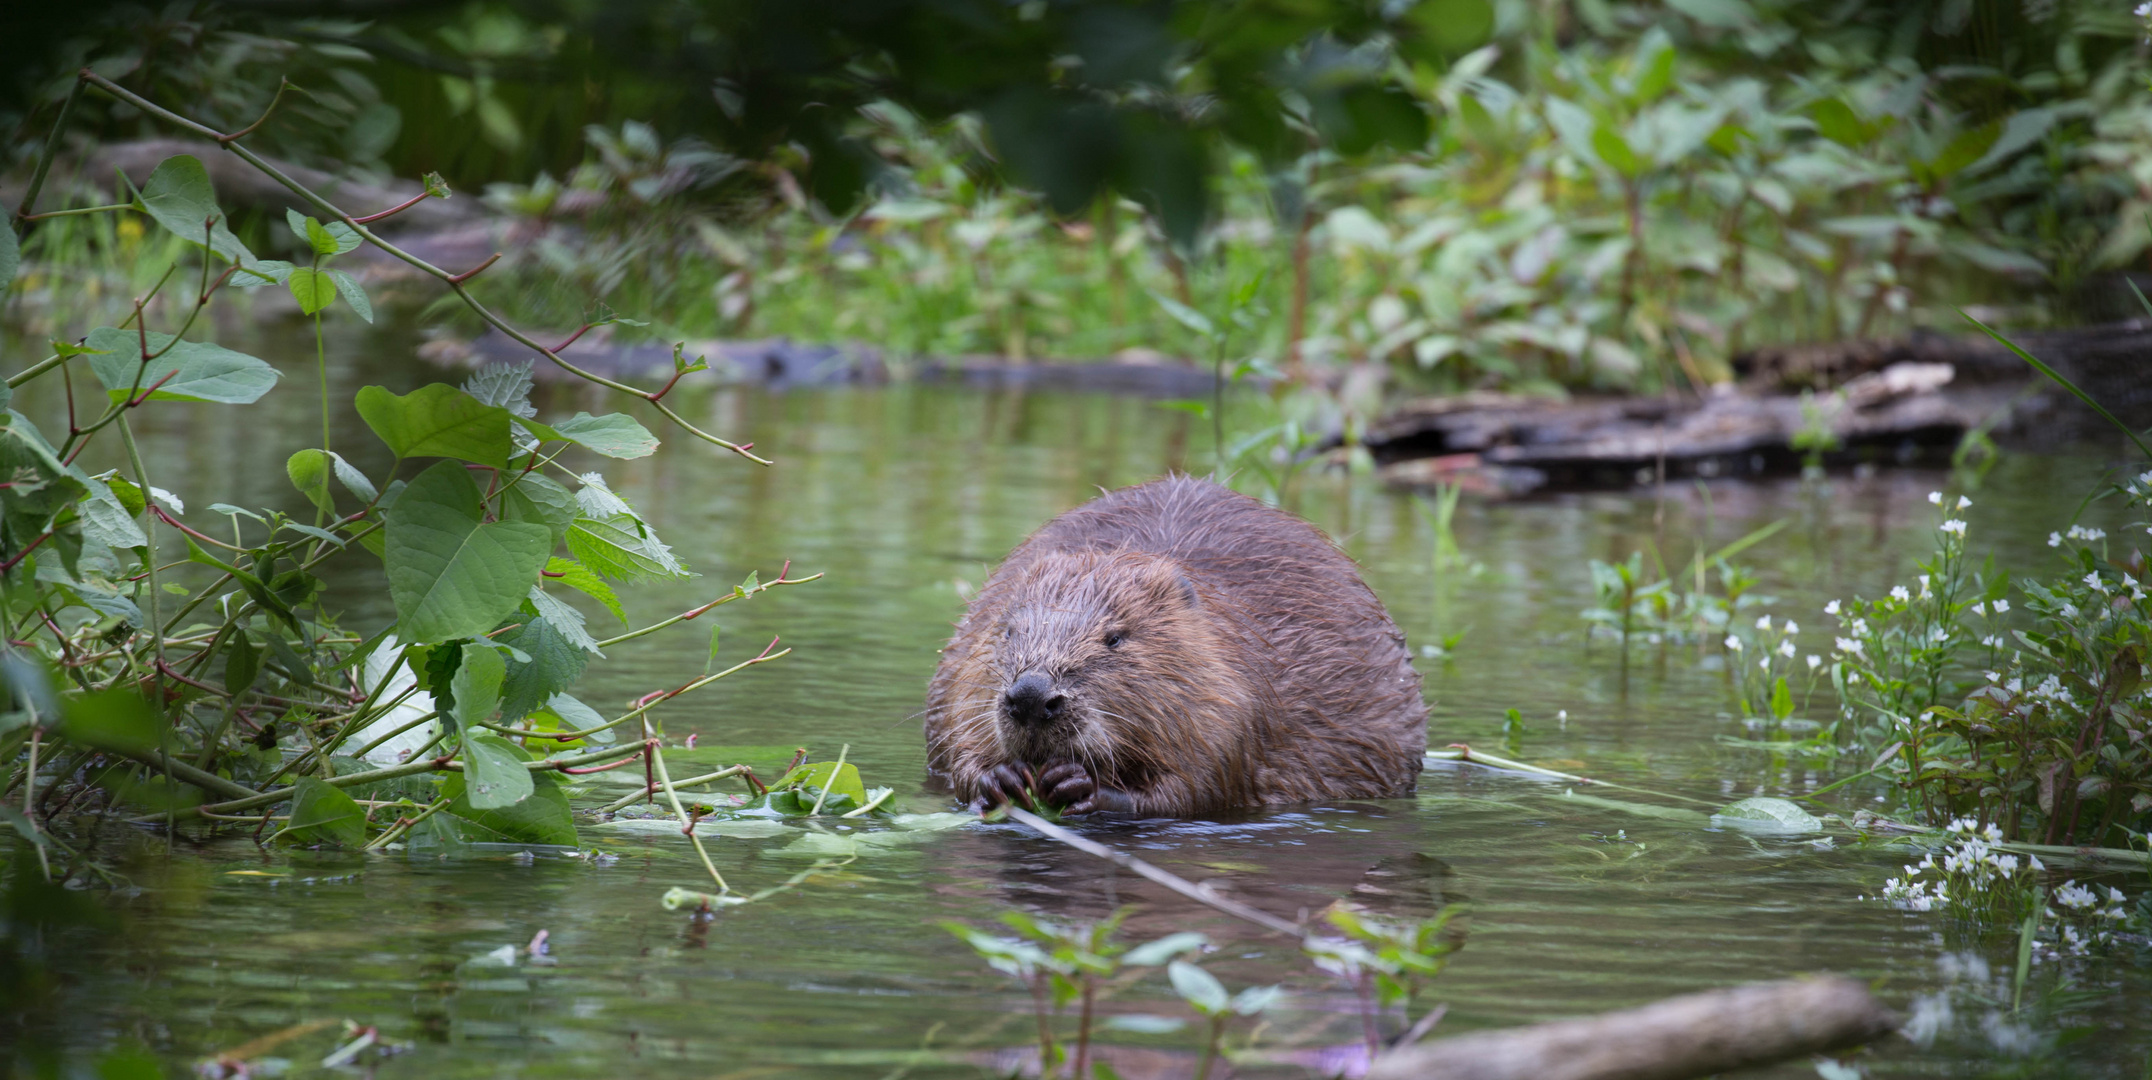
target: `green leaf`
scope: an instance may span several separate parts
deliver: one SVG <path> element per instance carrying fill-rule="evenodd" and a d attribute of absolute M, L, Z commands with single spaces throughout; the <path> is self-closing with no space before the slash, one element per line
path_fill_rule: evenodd
<path fill-rule="evenodd" d="M 366 323 L 374 322 L 374 314 L 370 299 L 358 282 L 349 275 L 340 270 L 328 270 L 324 272 L 334 285 L 337 292 Z"/>
<path fill-rule="evenodd" d="M 0 245 L 0 292 L 5 292 L 17 273 L 21 261 L 19 243 L 11 224 L 0 222 Z"/>
<path fill-rule="evenodd" d="M 100 354 L 90 356 L 90 366 L 114 402 L 126 400 L 131 389 L 137 394 L 157 385 L 149 400 L 182 400 L 240 404 L 253 403 L 274 387 L 281 372 L 260 359 L 208 342 L 175 341 L 171 335 L 106 327 L 91 331 L 85 342 Z M 141 360 L 144 338 L 151 354 L 162 354 L 143 367 Z"/>
<path fill-rule="evenodd" d="M 294 267 L 292 263 L 280 260 L 259 260 L 241 267 L 230 280 L 230 286 L 238 288 L 251 288 L 283 283 L 287 281 Z"/>
<path fill-rule="evenodd" d="M 1769 706 L 1775 719 L 1784 720 L 1792 716 L 1795 707 L 1788 682 L 1783 676 L 1775 681 Z"/>
<path fill-rule="evenodd" d="M 34 424 L 16 412 L 7 413 L 8 425 L 0 430 L 0 471 L 13 481 L 0 491 L 0 537 L 4 537 L 10 550 L 19 552 L 43 533 L 56 514 L 79 500 L 89 489 L 72 469 L 62 464 Z"/>
<path fill-rule="evenodd" d="M 315 253 L 325 256 L 332 256 L 348 252 L 358 247 L 363 241 L 355 230 L 341 222 L 324 223 L 311 217 L 301 215 L 294 209 L 286 209 L 287 223 L 297 237 L 308 244 Z"/>
<path fill-rule="evenodd" d="M 1619 132 L 1604 123 L 1594 129 L 1591 140 L 1593 149 L 1602 161 L 1625 177 L 1635 177 L 1642 169 L 1642 161 Z"/>
<path fill-rule="evenodd" d="M 330 452 L 329 456 L 337 479 L 355 496 L 367 503 L 373 503 L 379 496 L 377 489 L 369 479 L 355 467 L 346 462 L 340 455 Z"/>
<path fill-rule="evenodd" d="M 583 475 L 584 487 L 576 493 L 581 514 L 571 526 L 566 539 L 571 552 L 586 565 L 604 577 L 626 581 L 675 579 L 693 576 L 663 542 L 646 526 L 625 501 L 613 494 L 597 473 Z"/>
<path fill-rule="evenodd" d="M 293 843 L 306 844 L 328 843 L 346 847 L 362 846 L 366 837 L 365 811 L 352 797 L 340 789 L 313 777 L 302 777 L 294 782 L 291 817 L 277 838 Z"/>
<path fill-rule="evenodd" d="M 1723 821 L 1744 828 L 1760 828 L 1766 831 L 1808 833 L 1822 831 L 1822 822 L 1796 804 L 1783 798 L 1763 797 L 1752 797 L 1732 803 L 1718 811 L 1714 818 L 1715 822 Z"/>
<path fill-rule="evenodd" d="M 1209 318 L 1193 308 L 1172 298 L 1153 292 L 1152 297 L 1173 319 L 1188 329 L 1206 338 L 1216 337 L 1216 328 Z"/>
<path fill-rule="evenodd" d="M 1140 966 L 1158 966 L 1189 952 L 1199 950 L 1209 944 L 1208 938 L 1200 932 L 1184 931 L 1174 933 L 1131 949 L 1122 959 L 1122 964 Z"/>
<path fill-rule="evenodd" d="M 1231 1009 L 1237 1015 L 1245 1017 L 1255 1016 L 1271 1007 L 1283 994 L 1282 987 L 1275 985 L 1259 987 L 1249 987 L 1232 998 Z"/>
<path fill-rule="evenodd" d="M 335 283 L 326 272 L 299 266 L 290 271 L 285 283 L 288 290 L 298 302 L 303 314 L 314 315 L 325 309 L 335 300 L 337 293 Z"/>
<path fill-rule="evenodd" d="M 623 606 L 609 584 L 581 563 L 571 559 L 555 557 L 549 560 L 545 569 L 548 574 L 560 575 L 552 579 L 591 596 L 605 606 L 624 626 L 628 625 Z"/>
<path fill-rule="evenodd" d="M 550 545 L 547 527 L 537 522 L 507 520 L 488 523 L 483 520 L 481 492 L 462 466 L 455 462 L 440 462 L 426 470 L 403 490 L 386 516 L 384 563 L 399 619 L 398 633 L 407 642 L 428 643 L 485 635 L 520 607 L 547 558 Z"/>
<path fill-rule="evenodd" d="M 567 795 L 551 776 L 532 777 L 533 790 L 529 796 L 508 807 L 489 809 L 472 807 L 464 775 L 452 773 L 442 788 L 442 794 L 451 800 L 445 811 L 451 817 L 459 837 L 465 841 L 524 843 L 573 846 L 578 840 Z"/>
<path fill-rule="evenodd" d="M 865 805 L 868 796 L 856 767 L 848 761 L 840 767 L 835 761 L 802 764 L 789 771 L 769 786 L 774 789 L 796 786 L 804 787 L 802 805 L 810 806 L 815 795 L 822 788 L 829 788 L 831 801 L 845 796 L 851 798 L 854 806 Z"/>
<path fill-rule="evenodd" d="M 1947 180 L 1982 158 L 1997 141 L 2003 130 L 2000 120 L 1977 127 L 1966 129 L 1954 137 L 1928 165 L 1936 181 Z"/>
<path fill-rule="evenodd" d="M 531 772 L 525 765 L 530 757 L 520 748 L 499 735 L 467 733 L 464 739 L 463 752 L 468 805 L 475 810 L 494 810 L 512 806 L 531 796 L 535 788 Z M 470 646 L 466 646 L 466 660 L 470 655 Z"/>
<path fill-rule="evenodd" d="M 519 649 L 529 657 L 528 661 L 510 660 L 502 687 L 501 712 L 505 719 L 514 720 L 542 707 L 577 681 L 586 669 L 590 655 L 550 620 L 537 616 L 527 604 L 524 609 L 528 616 L 520 626 L 497 636 L 496 642 Z"/>
<path fill-rule="evenodd" d="M 311 448 L 296 452 L 287 459 L 286 472 L 293 485 L 325 514 L 336 515 L 334 501 L 329 489 L 330 458 L 328 453 L 319 449 Z"/>
<path fill-rule="evenodd" d="M 1176 991 L 1193 1009 L 1206 1016 L 1218 1016 L 1230 1010 L 1231 1000 L 1223 985 L 1210 973 L 1186 961 L 1176 960 L 1167 965 L 1169 978 Z"/>
<path fill-rule="evenodd" d="M 360 415 L 380 439 L 399 457 L 451 457 L 497 467 L 504 466 L 512 447 L 509 430 L 510 413 L 498 407 L 485 405 L 458 388 L 436 382 L 399 397 L 379 385 L 360 389 L 354 400 Z"/>
<path fill-rule="evenodd" d="M 553 545 L 561 544 L 579 512 L 579 506 L 574 494 L 555 481 L 533 472 L 514 481 L 504 492 L 503 501 L 520 520 L 543 522 L 549 527 Z"/>
<path fill-rule="evenodd" d="M 258 679 L 261 666 L 261 653 L 246 630 L 235 628 L 232 639 L 226 651 L 226 662 L 224 672 L 224 684 L 227 691 L 236 696 L 250 689 Z"/>
<path fill-rule="evenodd" d="M 139 754 L 156 748 L 159 743 L 158 720 L 148 702 L 139 694 L 126 690 L 104 690 L 65 700 L 64 722 L 59 733 L 67 739 L 90 747 L 127 754 Z"/>
<path fill-rule="evenodd" d="M 532 418 L 537 412 L 528 399 L 534 385 L 533 374 L 534 360 L 513 363 L 497 362 L 485 364 L 464 381 L 462 389 L 485 404 L 503 407 L 517 418 Z"/>
<path fill-rule="evenodd" d="M 1815 103 L 1808 112 L 1823 137 L 1844 146 L 1857 149 L 1867 143 L 1875 132 L 1848 104 L 1836 97 Z"/>
<path fill-rule="evenodd" d="M 489 642 L 472 642 L 461 646 L 461 661 L 451 679 L 451 688 L 454 716 L 465 731 L 471 731 L 480 724 L 491 721 L 498 708 L 506 665 L 499 648 Z"/>
<path fill-rule="evenodd" d="M 706 676 L 712 672 L 719 650 L 721 631 L 721 625 L 713 622 L 709 643 L 705 668 L 703 674 Z"/>
<path fill-rule="evenodd" d="M 610 414 L 595 417 L 586 412 L 579 412 L 574 418 L 552 424 L 552 428 L 559 436 L 602 455 L 618 459 L 634 459 L 651 455 L 659 445 L 659 440 L 638 422 L 624 414 Z"/>
<path fill-rule="evenodd" d="M 242 263 L 254 262 L 253 256 L 228 229 L 226 217 L 217 205 L 207 171 L 198 159 L 189 154 L 166 159 L 157 166 L 137 195 L 137 206 L 163 227 L 191 243 L 209 248 L 225 258 Z"/>
<path fill-rule="evenodd" d="M 528 599 L 539 616 L 572 645 L 597 656 L 603 655 L 595 640 L 586 630 L 584 617 L 581 612 L 546 592 L 541 585 L 533 584 Z"/>

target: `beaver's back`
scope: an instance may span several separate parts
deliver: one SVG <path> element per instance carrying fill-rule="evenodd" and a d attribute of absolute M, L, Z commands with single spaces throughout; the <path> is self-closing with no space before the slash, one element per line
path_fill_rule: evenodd
<path fill-rule="evenodd" d="M 1169 557 L 1184 566 L 1208 608 L 1236 623 L 1255 654 L 1244 658 L 1248 675 L 1268 683 L 1280 715 L 1260 718 L 1261 772 L 1256 784 L 1260 801 L 1273 803 L 1400 794 L 1410 789 L 1420 770 L 1426 739 L 1426 709 L 1402 634 L 1359 574 L 1356 564 L 1310 524 L 1215 483 L 1180 475 L 1109 493 L 1054 519 L 1014 550 L 995 576 L 1013 575 L 1044 554 L 1132 550 Z"/>

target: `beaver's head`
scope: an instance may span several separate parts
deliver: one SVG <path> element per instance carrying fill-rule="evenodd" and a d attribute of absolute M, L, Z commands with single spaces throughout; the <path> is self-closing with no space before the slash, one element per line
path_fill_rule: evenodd
<path fill-rule="evenodd" d="M 1169 558 L 1136 552 L 1050 554 L 1024 568 L 991 611 L 992 624 L 980 627 L 985 662 L 974 695 L 992 694 L 993 733 L 1006 761 L 1038 765 L 1065 758 L 1083 762 L 1104 783 L 1136 784 L 1160 770 L 1191 771 L 1193 763 L 1233 756 L 1256 702 L 1248 679 L 1235 660 L 1245 652 L 1232 646 L 1234 615 L 1210 608 L 1180 564 Z"/>

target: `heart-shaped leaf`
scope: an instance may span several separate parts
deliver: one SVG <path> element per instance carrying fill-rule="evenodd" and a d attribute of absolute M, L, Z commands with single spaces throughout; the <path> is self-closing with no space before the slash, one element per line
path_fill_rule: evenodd
<path fill-rule="evenodd" d="M 354 403 L 364 421 L 398 457 L 452 457 L 496 467 L 505 465 L 511 446 L 508 410 L 484 404 L 458 388 L 436 382 L 400 396 L 376 385 L 360 389 Z"/>
<path fill-rule="evenodd" d="M 228 259 L 242 263 L 254 262 L 253 256 L 227 228 L 225 216 L 216 203 L 207 171 L 198 159 L 190 155 L 179 155 L 160 162 L 138 193 L 137 206 L 165 228 L 192 243 L 207 247 Z"/>

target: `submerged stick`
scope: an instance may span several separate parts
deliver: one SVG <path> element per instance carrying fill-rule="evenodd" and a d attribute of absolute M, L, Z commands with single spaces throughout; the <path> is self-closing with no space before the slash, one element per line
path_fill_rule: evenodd
<path fill-rule="evenodd" d="M 1304 937 L 1304 928 L 1297 923 L 1281 918 L 1218 894 L 1206 884 L 1191 882 L 1134 857 L 1089 840 L 1014 805 L 1005 808 L 1009 817 L 1045 836 L 1083 852 L 1103 859 L 1222 912 L 1296 939 Z"/>
<path fill-rule="evenodd" d="M 1396 1050 L 1375 1060 L 1366 1080 L 1682 1080 L 1743 1069 L 1860 1045 L 1896 1029 L 1900 1018 L 1876 1001 L 1861 982 L 1839 976 L 1758 984 L 1672 998 L 1638 1008 L 1583 1018 L 1443 1039 Z"/>

